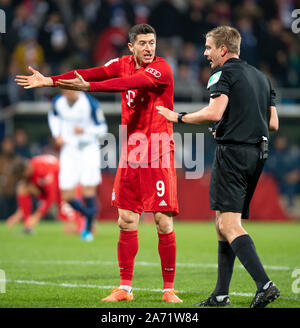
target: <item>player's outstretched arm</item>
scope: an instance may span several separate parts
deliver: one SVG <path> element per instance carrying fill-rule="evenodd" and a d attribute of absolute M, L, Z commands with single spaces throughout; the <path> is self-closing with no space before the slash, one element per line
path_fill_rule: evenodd
<path fill-rule="evenodd" d="M 90 87 L 90 83 L 84 80 L 82 76 L 76 71 L 74 71 L 74 73 L 76 77 L 73 79 L 58 79 L 56 82 L 56 86 L 60 87 L 59 88 L 72 90 L 85 91 L 89 91 Z"/>
<path fill-rule="evenodd" d="M 29 76 L 23 75 L 17 75 L 15 79 L 18 85 L 25 87 L 23 88 L 25 89 L 38 88 L 50 86 L 53 86 L 53 81 L 50 77 L 46 77 L 38 71 L 29 66 L 28 68 L 32 73 L 32 75 L 27 75 Z"/>

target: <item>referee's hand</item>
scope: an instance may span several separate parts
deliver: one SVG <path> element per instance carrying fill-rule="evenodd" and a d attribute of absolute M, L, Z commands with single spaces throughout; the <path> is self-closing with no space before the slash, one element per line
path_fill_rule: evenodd
<path fill-rule="evenodd" d="M 161 106 L 156 106 L 156 108 L 159 114 L 165 117 L 168 121 L 176 123 L 178 122 L 178 113 L 171 110 L 165 107 Z"/>

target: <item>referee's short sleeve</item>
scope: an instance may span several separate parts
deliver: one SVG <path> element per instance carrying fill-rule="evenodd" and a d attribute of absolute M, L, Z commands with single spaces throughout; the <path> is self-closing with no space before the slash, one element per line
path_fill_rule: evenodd
<path fill-rule="evenodd" d="M 274 90 L 272 89 L 271 88 L 270 97 L 270 106 L 276 106 L 275 100 L 276 98 L 276 94 Z"/>
<path fill-rule="evenodd" d="M 207 85 L 207 89 L 209 90 L 210 97 L 214 98 L 219 96 L 222 94 L 229 96 L 230 84 L 230 78 L 229 73 L 225 70 L 220 70 L 218 71 L 213 73 L 210 78 Z"/>
<path fill-rule="evenodd" d="M 276 106 L 275 100 L 276 98 L 276 93 L 274 89 L 273 89 L 270 81 L 268 78 L 268 81 L 270 89 L 270 95 L 269 102 L 269 106 Z"/>

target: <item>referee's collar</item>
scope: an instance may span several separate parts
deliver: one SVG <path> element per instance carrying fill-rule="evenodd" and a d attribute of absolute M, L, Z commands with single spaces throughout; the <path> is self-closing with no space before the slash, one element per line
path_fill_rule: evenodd
<path fill-rule="evenodd" d="M 227 64 L 228 63 L 239 62 L 243 61 L 239 58 L 236 58 L 232 57 L 234 58 L 229 58 L 223 65 Z"/>

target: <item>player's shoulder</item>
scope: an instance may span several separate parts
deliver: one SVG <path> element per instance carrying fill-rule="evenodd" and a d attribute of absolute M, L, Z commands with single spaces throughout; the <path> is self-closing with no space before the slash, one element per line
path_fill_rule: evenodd
<path fill-rule="evenodd" d="M 82 91 L 81 96 L 84 98 L 88 101 L 92 108 L 93 107 L 98 107 L 99 105 L 99 100 L 95 97 L 87 93 L 83 92 Z"/>
<path fill-rule="evenodd" d="M 55 165 L 59 163 L 59 159 L 56 157 L 50 154 L 43 154 L 35 156 L 30 159 L 30 162 L 36 166 L 42 166 L 40 165 L 50 164 Z"/>
<path fill-rule="evenodd" d="M 133 55 L 126 55 L 113 59 L 117 62 L 122 63 L 126 63 L 128 64 L 134 61 Z"/>
<path fill-rule="evenodd" d="M 108 61 L 104 64 L 104 67 L 107 67 L 113 64 L 114 63 L 119 63 L 121 61 L 122 57 L 121 58 L 117 57 L 115 58 L 113 58 Z"/>
<path fill-rule="evenodd" d="M 96 98 L 88 93 L 84 92 L 81 92 L 81 95 L 82 97 L 90 100 L 90 99 L 97 100 Z"/>
<path fill-rule="evenodd" d="M 44 161 L 43 162 L 43 158 L 42 156 L 44 155 L 39 155 L 32 157 L 30 160 L 31 165 L 34 169 L 35 170 L 37 169 L 42 165 Z"/>
<path fill-rule="evenodd" d="M 157 78 L 160 78 L 161 76 L 165 77 L 169 77 L 173 76 L 172 70 L 170 66 L 164 58 L 155 56 L 154 60 L 146 66 L 145 71 L 153 75 Z"/>
<path fill-rule="evenodd" d="M 61 94 L 57 94 L 59 95 L 54 96 L 52 100 L 53 104 L 57 105 L 56 104 L 62 99 L 63 99 L 63 95 Z"/>
<path fill-rule="evenodd" d="M 171 68 L 167 61 L 162 57 L 156 56 L 155 56 L 153 61 L 148 66 L 154 65 L 162 67 L 166 69 L 171 70 Z"/>

